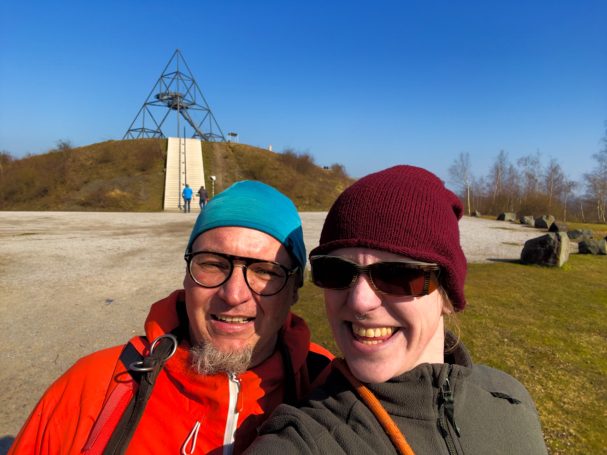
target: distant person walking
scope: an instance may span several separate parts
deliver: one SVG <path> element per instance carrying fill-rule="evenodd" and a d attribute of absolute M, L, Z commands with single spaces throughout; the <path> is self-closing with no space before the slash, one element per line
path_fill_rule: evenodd
<path fill-rule="evenodd" d="M 193 191 L 189 186 L 188 184 L 185 184 L 185 187 L 182 192 L 182 196 L 184 200 L 184 213 L 188 213 L 190 212 L 191 200 L 193 195 Z"/>
<path fill-rule="evenodd" d="M 204 186 L 201 186 L 197 193 L 199 197 L 199 203 L 201 212 L 208 201 L 208 193 Z"/>

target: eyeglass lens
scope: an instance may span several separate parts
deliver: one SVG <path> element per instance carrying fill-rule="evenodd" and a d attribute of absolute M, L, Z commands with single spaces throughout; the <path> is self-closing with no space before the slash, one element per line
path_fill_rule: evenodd
<path fill-rule="evenodd" d="M 333 289 L 346 289 L 353 284 L 361 273 L 366 273 L 375 288 L 382 292 L 395 295 L 420 296 L 428 293 L 434 290 L 436 286 L 427 287 L 427 282 L 431 277 L 432 272 L 422 267 L 403 262 L 379 262 L 365 266 L 360 266 L 350 261 L 337 257 L 323 256 L 311 259 L 312 275 L 313 282 L 319 287 Z"/>
<path fill-rule="evenodd" d="M 278 264 L 246 258 L 238 259 L 229 258 L 216 253 L 202 252 L 193 254 L 190 259 L 189 271 L 195 282 L 204 287 L 211 288 L 220 286 L 229 279 L 235 267 L 242 267 L 246 282 L 250 289 L 257 294 L 266 296 L 278 293 L 284 286 L 288 277 L 287 271 Z M 234 260 L 245 263 L 235 265 Z"/>

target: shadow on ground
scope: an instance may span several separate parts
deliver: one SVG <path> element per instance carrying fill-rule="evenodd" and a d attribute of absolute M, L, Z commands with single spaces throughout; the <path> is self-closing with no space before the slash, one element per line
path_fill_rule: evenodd
<path fill-rule="evenodd" d="M 508 263 L 519 264 L 521 263 L 520 259 L 513 259 L 493 258 L 487 258 L 487 261 L 491 262 L 504 263 Z"/>

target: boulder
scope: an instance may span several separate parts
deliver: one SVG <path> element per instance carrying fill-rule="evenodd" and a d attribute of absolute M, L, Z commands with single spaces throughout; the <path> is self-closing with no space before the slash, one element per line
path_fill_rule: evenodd
<path fill-rule="evenodd" d="M 550 231 L 548 232 L 562 232 L 566 233 L 568 231 L 568 227 L 565 223 L 557 221 L 554 221 L 550 226 L 548 230 Z"/>
<path fill-rule="evenodd" d="M 550 215 L 543 215 L 535 218 L 535 222 L 534 224 L 535 228 L 546 229 L 550 228 L 549 227 L 555 220 L 554 216 Z"/>
<path fill-rule="evenodd" d="M 516 221 L 516 214 L 512 212 L 503 212 L 498 215 L 497 220 L 504 221 Z"/>
<path fill-rule="evenodd" d="M 555 266 L 562 267 L 564 263 L 568 260 L 570 248 L 569 243 L 569 238 L 563 233 L 549 233 L 543 236 L 531 239 L 525 242 L 521 255 L 521 263 L 526 264 L 532 264 L 546 266 Z"/>
<path fill-rule="evenodd" d="M 585 229 L 576 229 L 571 231 L 567 232 L 568 237 L 572 240 L 577 240 L 592 239 L 593 235 L 591 230 Z"/>
<path fill-rule="evenodd" d="M 481 214 L 478 210 L 474 210 L 471 215 L 471 216 L 476 217 L 480 217 L 481 215 Z"/>
<path fill-rule="evenodd" d="M 578 247 L 579 254 L 607 255 L 607 241 L 604 239 L 597 240 L 595 239 L 584 239 L 579 242 Z"/>
<path fill-rule="evenodd" d="M 519 221 L 520 221 L 521 224 L 528 225 L 532 227 L 534 227 L 535 224 L 535 220 L 533 216 L 522 216 Z"/>

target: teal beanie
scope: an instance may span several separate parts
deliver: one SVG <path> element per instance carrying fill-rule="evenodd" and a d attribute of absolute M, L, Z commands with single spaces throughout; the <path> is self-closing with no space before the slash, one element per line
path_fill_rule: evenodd
<path fill-rule="evenodd" d="M 251 228 L 265 233 L 273 237 L 283 244 L 303 270 L 306 263 L 306 254 L 301 221 L 296 208 L 290 199 L 272 187 L 261 182 L 247 180 L 235 183 L 212 199 L 204 207 L 197 219 L 192 231 L 187 247 L 186 252 L 191 252 L 193 244 L 197 237 L 203 233 L 214 228 L 232 226 Z"/>

